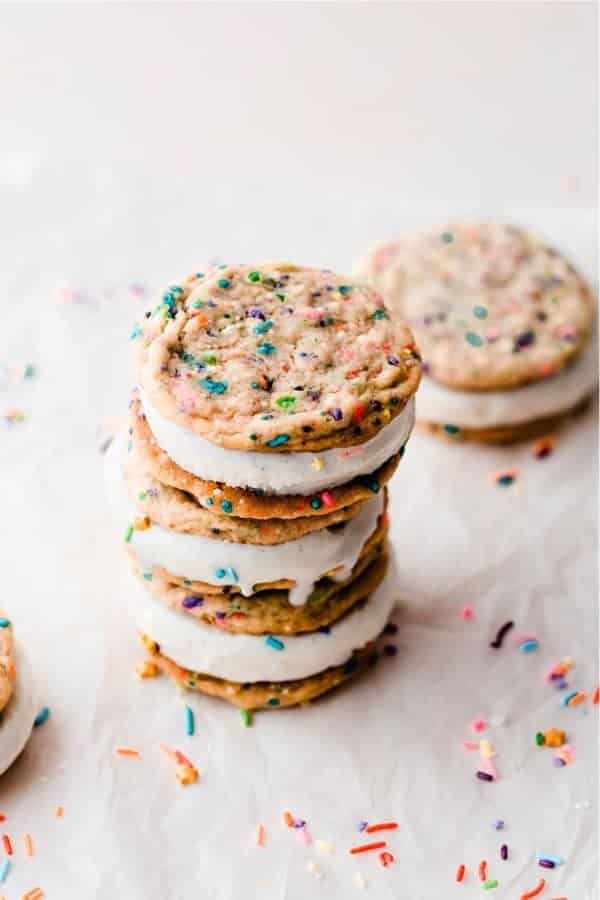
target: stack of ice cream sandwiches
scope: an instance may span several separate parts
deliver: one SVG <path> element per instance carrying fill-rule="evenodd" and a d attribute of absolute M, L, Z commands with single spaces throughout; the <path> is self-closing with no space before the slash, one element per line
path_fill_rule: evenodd
<path fill-rule="evenodd" d="M 375 641 L 386 625 L 396 599 L 397 583 L 385 574 L 389 566 L 387 484 L 399 464 L 414 423 L 414 395 L 420 379 L 420 360 L 410 331 L 396 318 L 391 318 L 379 293 L 328 271 L 274 262 L 251 266 L 231 266 L 193 275 L 170 287 L 133 330 L 138 383 L 130 404 L 128 432 L 117 437 L 108 454 L 107 475 L 135 576 L 130 602 L 149 657 L 148 671 L 162 670 L 184 687 L 224 698 L 244 709 L 284 707 L 311 700 L 369 666 L 376 657 Z"/>

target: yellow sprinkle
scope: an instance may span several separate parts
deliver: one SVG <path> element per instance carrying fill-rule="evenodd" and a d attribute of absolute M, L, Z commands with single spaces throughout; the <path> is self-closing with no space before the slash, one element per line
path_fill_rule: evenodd
<path fill-rule="evenodd" d="M 151 660 L 145 660 L 137 663 L 136 668 L 136 672 L 139 678 L 144 679 L 156 677 L 159 675 L 159 667 Z"/>
<path fill-rule="evenodd" d="M 320 852 L 329 854 L 333 853 L 334 849 L 334 845 L 330 842 L 322 840 L 315 840 L 315 846 Z"/>
<path fill-rule="evenodd" d="M 178 767 L 176 774 L 178 781 L 185 786 L 197 782 L 198 778 L 198 770 L 191 766 L 183 765 Z"/>
<path fill-rule="evenodd" d="M 151 526 L 151 519 L 147 516 L 139 516 L 134 519 L 133 525 L 135 530 L 140 531 L 148 530 Z"/>
<path fill-rule="evenodd" d="M 323 459 L 317 456 L 314 456 L 311 462 L 312 468 L 316 471 L 321 471 L 324 467 Z"/>
<path fill-rule="evenodd" d="M 493 758 L 496 754 L 493 746 L 490 741 L 486 739 L 482 739 L 479 743 L 480 754 L 484 758 Z"/>

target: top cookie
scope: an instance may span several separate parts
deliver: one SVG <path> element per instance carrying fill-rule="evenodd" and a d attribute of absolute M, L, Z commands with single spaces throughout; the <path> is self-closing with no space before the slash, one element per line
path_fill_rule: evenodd
<path fill-rule="evenodd" d="M 6 707 L 12 695 L 14 687 L 16 672 L 13 651 L 13 641 L 12 626 L 9 620 L 0 614 L 0 712 Z"/>
<path fill-rule="evenodd" d="M 480 224 L 454 224 L 426 233 L 416 234 L 376 247 L 359 265 L 360 272 L 382 293 L 387 304 L 413 328 L 423 356 L 423 370 L 436 380 L 453 388 L 480 391 L 517 387 L 555 374 L 578 355 L 592 330 L 594 300 L 587 284 L 561 255 L 526 232 L 508 225 L 488 223 Z"/>
<path fill-rule="evenodd" d="M 253 266 L 228 266 L 206 274 L 198 273 L 169 288 L 141 325 L 134 327 L 139 381 L 158 410 L 172 421 L 225 448 L 261 451 L 312 451 L 363 443 L 394 418 L 417 388 L 420 376 L 419 358 L 410 331 L 397 320 L 391 320 L 378 293 L 327 271 L 299 267 L 288 263 L 268 262 Z"/>

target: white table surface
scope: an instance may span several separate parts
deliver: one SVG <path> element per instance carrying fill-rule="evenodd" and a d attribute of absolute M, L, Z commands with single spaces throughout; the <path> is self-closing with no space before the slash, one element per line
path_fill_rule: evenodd
<path fill-rule="evenodd" d="M 0 414 L 15 406 L 27 414 L 24 424 L 0 424 L 2 605 L 33 661 L 43 699 L 53 714 L 0 784 L 0 809 L 16 849 L 3 893 L 10 900 L 39 883 L 50 900 L 111 897 L 139 900 L 343 899 L 362 894 L 352 877 L 364 873 L 367 897 L 415 900 L 482 896 L 475 869 L 484 856 L 500 886 L 489 897 L 515 900 L 544 873 L 534 863 L 536 851 L 564 856 L 566 865 L 549 873 L 543 899 L 591 900 L 595 893 L 597 711 L 588 705 L 567 711 L 543 678 L 550 665 L 568 654 L 576 660 L 572 686 L 590 691 L 597 681 L 596 422 L 592 411 L 562 432 L 554 455 L 540 463 L 527 446 L 500 450 L 448 445 L 415 434 L 392 487 L 392 533 L 401 564 L 398 653 L 356 684 L 309 708 L 256 715 L 253 729 L 244 729 L 235 710 L 217 701 L 195 698 L 197 735 L 184 738 L 182 700 L 165 679 L 141 683 L 132 672 L 140 653 L 125 610 L 124 565 L 105 499 L 99 445 L 124 412 L 130 380 L 128 332 L 143 302 L 130 287 L 143 282 L 147 295 L 211 256 L 226 260 L 284 256 L 346 270 L 366 244 L 419 221 L 467 214 L 504 216 L 538 228 L 596 278 L 594 8 L 584 4 L 316 4 L 0 6 L 0 300 L 2 315 L 0 364 L 12 370 L 33 362 L 37 376 L 24 383 L 4 377 L 0 383 Z M 359 820 L 396 819 L 402 827 L 388 840 L 397 862 L 385 871 L 373 856 L 349 857 Z M 477 716 L 488 720 L 502 780 L 492 786 L 475 780 L 476 757 L 461 746 Z M 554 769 L 551 751 L 533 745 L 537 729 L 566 727 L 576 754 L 572 766 Z M 186 751 L 202 772 L 201 784 L 182 790 L 158 747 L 160 741 Z M 487 644 L 507 618 L 541 641 L 537 654 L 521 654 L 510 638 L 499 652 Z M 302 845 L 280 822 L 285 808 L 307 820 L 312 838 L 334 842 L 332 856 Z M 502 490 L 489 473 L 515 465 L 520 473 L 514 486 Z M 138 747 L 142 760 L 117 759 L 116 745 Z M 37 856 L 24 858 L 21 835 L 33 835 Z M 266 847 L 253 846 L 256 823 L 266 825 Z M 460 861 L 470 869 L 464 886 L 452 882 Z M 306 867 L 312 859 L 324 874 L 320 881 Z M 471 622 L 459 615 L 465 603 L 475 610 Z M 500 843 L 509 844 L 509 862 L 499 860 Z M 490 824 L 499 817 L 508 824 L 500 834 Z M 64 820 L 54 819 L 55 804 L 64 805 Z"/>

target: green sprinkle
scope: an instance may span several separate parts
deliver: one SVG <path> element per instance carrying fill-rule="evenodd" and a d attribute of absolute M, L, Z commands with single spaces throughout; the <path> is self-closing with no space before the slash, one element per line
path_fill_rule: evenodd
<path fill-rule="evenodd" d="M 215 365 L 217 362 L 217 358 L 214 354 L 206 353 L 208 354 L 203 354 L 203 358 L 202 356 L 204 362 L 210 365 Z"/>
<path fill-rule="evenodd" d="M 545 739 L 544 734 L 538 731 L 535 735 L 535 742 L 537 746 L 541 746 L 545 745 Z"/>
<path fill-rule="evenodd" d="M 496 888 L 498 885 L 498 881 L 494 879 L 495 880 L 487 880 L 483 882 L 482 887 L 486 890 L 493 889 L 491 888 Z"/>
<path fill-rule="evenodd" d="M 257 348 L 258 353 L 265 355 L 270 355 L 276 352 L 276 349 L 274 345 L 268 342 L 259 345 Z"/>
<path fill-rule="evenodd" d="M 11 623 L 10 620 L 4 617 L 0 617 L 0 628 L 5 628 L 9 627 Z"/>
<path fill-rule="evenodd" d="M 477 319 L 485 319 L 488 315 L 488 311 L 486 307 L 479 305 L 473 306 L 473 313 Z"/>
<path fill-rule="evenodd" d="M 377 320 L 388 319 L 389 317 L 387 313 L 384 309 L 377 309 L 373 314 L 373 319 Z"/>
<path fill-rule="evenodd" d="M 477 334 L 472 332 L 468 332 L 464 335 L 466 340 L 472 347 L 480 347 L 483 343 L 483 339 Z"/>
<path fill-rule="evenodd" d="M 184 578 L 183 581 L 184 585 L 189 586 L 193 583 L 192 582 L 190 579 Z"/>
<path fill-rule="evenodd" d="M 277 406 L 284 409 L 287 409 L 291 407 L 295 404 L 296 400 L 294 396 L 287 395 L 280 397 L 275 401 Z"/>
<path fill-rule="evenodd" d="M 277 293 L 276 291 L 275 296 L 282 302 L 284 302 L 286 298 L 286 295 L 283 293 Z"/>
<path fill-rule="evenodd" d="M 268 701 L 268 705 L 273 706 L 279 706 L 280 702 L 279 698 L 275 697 L 271 697 Z"/>
<path fill-rule="evenodd" d="M 454 239 L 452 233 L 448 232 L 444 232 L 440 235 L 441 239 L 444 243 L 452 243 Z"/>
<path fill-rule="evenodd" d="M 380 489 L 380 485 L 378 481 L 374 479 L 368 482 L 368 487 L 374 494 L 378 493 Z"/>
<path fill-rule="evenodd" d="M 199 382 L 199 385 L 209 393 L 219 395 L 224 394 L 228 388 L 227 382 L 216 381 L 210 378 L 205 378 Z"/>
<path fill-rule="evenodd" d="M 47 707 L 43 707 L 36 717 L 34 721 L 34 726 L 39 727 L 45 723 L 49 719 L 50 715 L 50 709 Z"/>
<path fill-rule="evenodd" d="M 231 282 L 229 279 L 225 278 L 220 278 L 217 283 L 219 288 L 223 289 L 227 289 L 231 286 Z"/>
<path fill-rule="evenodd" d="M 144 580 L 148 581 L 152 581 L 153 577 L 152 573 L 148 572 L 147 573 L 143 573 L 143 576 Z"/>
<path fill-rule="evenodd" d="M 233 506 L 231 502 L 227 499 L 226 499 L 222 501 L 220 505 L 222 510 L 226 513 L 231 513 L 233 509 Z"/>
<path fill-rule="evenodd" d="M 450 435 L 454 435 L 458 433 L 460 429 L 459 428 L 458 426 L 450 424 L 444 424 L 443 427 L 444 431 Z"/>
<path fill-rule="evenodd" d="M 338 289 L 340 294 L 344 296 L 348 295 L 352 291 L 353 287 L 349 285 L 340 285 Z"/>
<path fill-rule="evenodd" d="M 496 479 L 496 483 L 500 486 L 505 487 L 509 486 L 513 484 L 515 480 L 515 476 L 510 473 L 500 474 Z"/>
<path fill-rule="evenodd" d="M 258 437 L 255 433 L 251 433 L 249 436 L 249 439 L 253 441 L 257 441 Z"/>
<path fill-rule="evenodd" d="M 192 307 L 195 309 L 200 309 L 204 307 L 205 303 L 205 301 L 198 299 L 192 303 Z"/>
<path fill-rule="evenodd" d="M 142 334 L 142 329 L 137 323 L 132 330 L 130 334 L 130 339 L 133 340 L 137 338 Z M 27 376 L 27 371 L 26 369 L 25 375 Z"/>
<path fill-rule="evenodd" d="M 253 330 L 255 334 L 264 334 L 268 332 L 273 326 L 272 320 L 267 320 L 256 324 Z"/>
<path fill-rule="evenodd" d="M 133 535 L 134 529 L 132 524 L 130 524 L 127 529 L 125 533 L 124 538 L 125 542 L 129 543 L 130 542 Z"/>
<path fill-rule="evenodd" d="M 322 505 L 322 501 L 318 498 L 314 498 L 310 501 L 310 505 L 314 510 L 320 509 Z"/>
<path fill-rule="evenodd" d="M 197 272 L 196 274 L 196 278 L 203 278 L 205 277 L 205 273 L 201 272 Z"/>
<path fill-rule="evenodd" d="M 290 438 L 288 434 L 280 434 L 266 442 L 266 445 L 271 448 L 277 447 L 282 445 L 288 442 Z M 250 437 L 252 438 L 252 434 Z"/>
<path fill-rule="evenodd" d="M 138 494 L 138 498 L 140 501 L 144 501 L 147 497 L 147 492 L 145 491 L 143 491 Z"/>
<path fill-rule="evenodd" d="M 32 364 L 28 364 L 25 366 L 24 373 L 24 378 L 32 378 L 35 374 L 35 368 Z"/>
<path fill-rule="evenodd" d="M 252 712 L 247 709 L 240 709 L 240 716 L 245 727 L 251 727 L 253 723 L 253 719 Z"/>
<path fill-rule="evenodd" d="M 248 273 L 247 277 L 248 281 L 255 283 L 261 281 L 261 273 L 258 271 L 252 271 Z"/>

